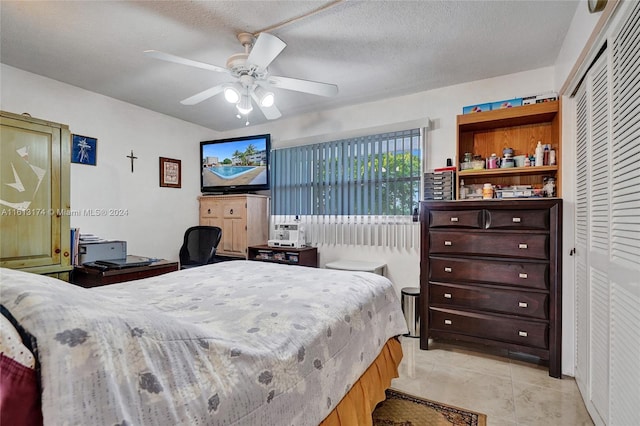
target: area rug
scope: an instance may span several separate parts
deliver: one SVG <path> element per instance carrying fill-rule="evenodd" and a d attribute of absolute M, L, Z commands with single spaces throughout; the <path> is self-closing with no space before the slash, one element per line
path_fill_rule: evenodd
<path fill-rule="evenodd" d="M 386 392 L 386 399 L 377 406 L 373 414 L 373 426 L 486 426 L 486 415 L 460 408 L 447 405 L 406 394 L 389 388 Z"/>

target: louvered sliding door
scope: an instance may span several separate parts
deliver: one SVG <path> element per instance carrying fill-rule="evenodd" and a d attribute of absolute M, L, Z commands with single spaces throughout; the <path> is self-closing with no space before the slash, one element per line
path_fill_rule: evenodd
<path fill-rule="evenodd" d="M 576 106 L 576 205 L 575 209 L 576 221 L 575 237 L 576 297 L 576 379 L 581 389 L 588 389 L 589 383 L 589 334 L 590 330 L 589 323 L 589 283 L 587 270 L 588 260 L 588 208 L 589 178 L 587 158 L 588 124 L 588 109 L 586 85 L 582 85 L 575 98 Z"/>
<path fill-rule="evenodd" d="M 640 1 L 629 5 L 624 17 L 610 32 L 607 49 L 590 69 L 575 97 L 576 117 L 576 325 L 576 379 L 596 424 L 622 425 L 638 424 L 636 412 L 640 404 L 640 97 Z"/>
<path fill-rule="evenodd" d="M 613 38 L 612 49 L 612 132 L 611 167 L 610 273 L 611 293 L 610 315 L 611 319 L 610 392 L 610 425 L 638 424 L 638 410 L 640 406 L 640 2 L 633 2 L 633 10 Z"/>
<path fill-rule="evenodd" d="M 609 383 L 609 286 L 608 281 L 609 235 L 609 187 L 610 183 L 609 162 L 609 147 L 610 137 L 609 114 L 610 109 L 607 64 L 608 55 L 604 54 L 591 69 L 576 97 L 576 171 L 576 274 L 577 286 L 576 293 L 577 329 L 577 377 L 586 397 L 602 419 L 608 419 Z"/>

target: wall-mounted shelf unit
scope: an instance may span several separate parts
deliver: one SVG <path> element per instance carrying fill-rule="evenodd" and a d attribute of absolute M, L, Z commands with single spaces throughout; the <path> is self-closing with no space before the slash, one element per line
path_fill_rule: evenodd
<path fill-rule="evenodd" d="M 477 113 L 457 115 L 457 156 L 456 193 L 460 194 L 460 180 L 464 179 L 465 185 L 490 183 L 494 185 L 531 185 L 535 187 L 542 187 L 544 177 L 554 177 L 556 182 L 556 196 L 561 198 L 561 112 L 560 101 L 552 101 L 542 103 Z M 484 169 L 460 170 L 460 162 L 466 152 L 486 158 L 495 153 L 500 157 L 504 148 L 512 148 L 515 155 L 533 155 L 538 141 L 549 145 L 556 151 L 556 165 L 548 166 L 521 167 L 498 169 Z"/>

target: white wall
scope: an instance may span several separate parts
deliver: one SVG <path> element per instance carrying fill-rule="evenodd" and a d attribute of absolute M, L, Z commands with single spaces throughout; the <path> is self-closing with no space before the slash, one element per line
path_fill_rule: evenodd
<path fill-rule="evenodd" d="M 177 260 L 184 232 L 187 227 L 198 224 L 199 166 L 199 141 L 216 138 L 217 133 L 212 130 L 176 119 L 5 65 L 1 65 L 0 81 L 2 89 L 0 104 L 2 110 L 19 114 L 27 112 L 33 117 L 69 125 L 71 133 L 97 138 L 97 166 L 71 164 L 71 210 L 81 212 L 85 209 L 125 209 L 127 214 L 123 216 L 91 216 L 83 214 L 71 217 L 71 226 L 80 228 L 82 232 L 96 234 L 104 238 L 126 240 L 129 254 Z M 159 156 L 182 160 L 182 189 L 164 188 L 159 186 Z M 128 156 L 133 149 L 136 159 L 133 174 Z"/>

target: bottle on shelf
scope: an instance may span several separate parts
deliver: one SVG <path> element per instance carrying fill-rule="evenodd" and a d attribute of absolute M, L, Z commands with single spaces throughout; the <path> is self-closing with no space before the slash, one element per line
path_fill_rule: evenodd
<path fill-rule="evenodd" d="M 460 190 L 460 194 L 459 198 L 462 199 L 466 199 L 467 192 L 467 188 L 465 186 L 464 179 L 461 179 L 460 182 L 460 187 L 459 192 Z"/>
<path fill-rule="evenodd" d="M 541 142 L 539 140 L 535 149 L 535 166 L 542 166 L 544 165 L 543 160 L 543 148 Z"/>
<path fill-rule="evenodd" d="M 491 183 L 485 183 L 483 187 L 482 195 L 483 195 L 482 199 L 489 199 L 493 198 L 493 185 L 492 187 Z"/>
<path fill-rule="evenodd" d="M 548 144 L 546 145 L 545 145 L 543 153 L 543 165 L 550 165 L 550 149 Z"/>
<path fill-rule="evenodd" d="M 531 166 L 531 163 L 529 154 L 527 153 L 525 157 L 524 164 L 525 167 L 527 167 Z"/>

